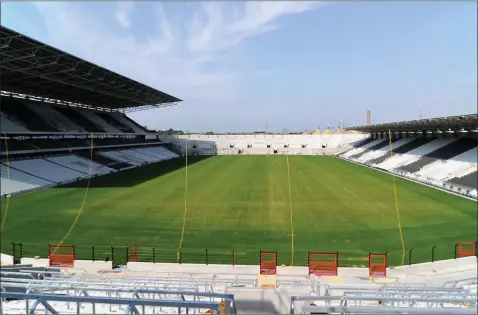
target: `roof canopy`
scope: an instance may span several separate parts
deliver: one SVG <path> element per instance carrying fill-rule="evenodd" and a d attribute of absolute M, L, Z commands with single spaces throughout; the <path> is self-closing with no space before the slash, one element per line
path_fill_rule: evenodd
<path fill-rule="evenodd" d="M 0 25 L 0 70 L 1 90 L 13 93 L 85 105 L 106 110 L 112 110 L 129 111 L 155 107 L 169 106 L 181 101 L 177 98 L 71 55 Z"/>
<path fill-rule="evenodd" d="M 393 132 L 398 131 L 428 131 L 443 130 L 441 131 L 450 130 L 473 130 L 478 128 L 478 114 L 473 114 L 471 115 L 466 115 L 445 117 L 396 122 L 379 124 L 359 126 L 346 128 L 346 130 L 355 130 L 365 132 L 388 132 L 389 130 Z"/>

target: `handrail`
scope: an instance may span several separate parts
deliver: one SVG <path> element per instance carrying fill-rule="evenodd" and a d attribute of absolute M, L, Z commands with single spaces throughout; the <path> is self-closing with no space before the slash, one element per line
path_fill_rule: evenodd
<path fill-rule="evenodd" d="M 477 301 L 476 294 L 474 298 L 460 298 L 448 297 L 438 298 L 430 297 L 432 298 L 414 297 L 400 297 L 380 296 L 376 295 L 362 296 L 345 296 L 341 295 L 339 296 L 292 296 L 291 299 L 290 310 L 290 314 L 294 314 L 295 308 L 295 302 L 300 301 L 324 301 L 325 303 L 329 303 L 332 301 L 370 301 L 391 302 L 411 302 L 446 303 L 466 303 L 471 306 L 477 306 Z"/>
<path fill-rule="evenodd" d="M 219 310 L 219 306 L 220 302 L 196 301 L 183 301 L 169 300 L 147 299 L 125 298 L 98 297 L 86 296 L 73 296 L 49 294 L 32 294 L 12 292 L 0 292 L 0 298 L 7 298 L 24 300 L 28 303 L 29 300 L 35 300 L 39 302 L 57 301 L 64 302 L 91 303 L 140 306 L 156 306 L 186 308 L 196 308 L 213 309 L 215 314 L 217 314 Z"/>

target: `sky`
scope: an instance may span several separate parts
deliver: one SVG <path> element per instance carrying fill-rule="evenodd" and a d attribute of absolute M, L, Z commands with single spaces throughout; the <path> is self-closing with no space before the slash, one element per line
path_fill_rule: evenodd
<path fill-rule="evenodd" d="M 338 126 L 342 120 L 345 126 L 365 125 L 367 109 L 371 111 L 372 123 L 477 113 L 477 2 L 277 2 L 37 2 L 1 2 L 1 23 L 5 26 L 184 100 L 180 105 L 128 114 L 136 121 L 153 129 L 179 129 L 194 132 L 231 132 L 264 130 L 273 131 L 299 131 Z"/>

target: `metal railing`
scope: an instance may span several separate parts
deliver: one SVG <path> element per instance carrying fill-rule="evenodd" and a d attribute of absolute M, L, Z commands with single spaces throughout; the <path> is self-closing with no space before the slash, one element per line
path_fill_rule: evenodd
<path fill-rule="evenodd" d="M 170 300 L 147 299 L 134 295 L 130 298 L 107 297 L 91 296 L 77 296 L 69 295 L 47 294 L 22 293 L 12 292 L 0 292 L 0 297 L 2 300 L 2 307 L 0 311 L 4 312 L 4 299 L 25 300 L 25 307 L 24 309 L 26 314 L 34 314 L 38 306 L 41 305 L 51 313 L 56 314 L 60 313 L 52 304 L 52 302 L 64 302 L 75 303 L 77 314 L 81 314 L 82 304 L 92 304 L 92 311 L 88 310 L 88 314 L 96 314 L 97 304 L 118 305 L 125 306 L 125 314 L 148 314 L 152 311 L 145 307 L 164 307 L 177 308 L 178 314 L 181 314 L 184 308 L 187 315 L 189 310 L 193 310 L 194 314 L 196 309 L 207 310 L 213 310 L 213 314 L 219 314 L 220 302 L 198 301 Z M 235 314 L 235 308 L 229 309 L 230 314 Z"/>
<path fill-rule="evenodd" d="M 446 308 L 443 303 L 449 303 L 463 305 L 469 305 L 466 308 L 474 309 L 476 314 L 476 306 L 477 302 L 476 297 L 472 298 L 452 297 L 418 297 L 386 296 L 378 294 L 364 296 L 346 296 L 342 295 L 338 296 L 295 296 L 291 297 L 290 315 L 295 313 L 295 303 L 299 301 L 318 302 L 323 304 L 322 307 L 328 307 L 343 306 L 347 307 L 352 306 L 371 306 L 366 304 L 374 301 L 377 305 L 375 307 L 376 311 L 374 313 L 380 312 L 382 308 L 384 312 L 389 307 L 405 307 L 409 308 L 416 307 L 416 308 L 421 307 L 429 310 L 433 308 Z M 333 305 L 334 302 L 339 304 Z"/>
<path fill-rule="evenodd" d="M 193 263 L 206 264 L 249 265 L 254 265 L 259 264 L 259 254 L 260 250 L 237 251 L 233 249 L 218 249 L 210 248 L 182 249 L 179 253 L 175 250 L 170 250 L 153 246 L 147 247 L 138 245 L 136 254 L 138 262 L 165 263 Z M 128 246 L 96 246 L 92 245 L 88 246 L 81 245 L 75 246 L 76 252 L 74 258 L 78 260 L 105 261 L 111 261 L 113 267 L 126 264 L 130 253 Z M 413 248 L 409 249 L 406 255 L 408 265 L 425 262 L 433 262 L 440 260 L 458 258 L 457 247 L 457 243 L 449 246 L 432 246 L 428 248 L 415 249 Z M 19 261 L 23 257 L 29 257 L 38 256 L 48 258 L 48 247 L 11 242 L 11 253 L 14 257 L 15 261 Z M 295 257 L 298 265 L 307 266 L 308 251 L 295 251 Z M 363 264 L 362 260 L 345 260 L 337 262 L 340 267 L 354 266 L 359 266 Z M 288 264 L 291 252 L 278 252 L 278 264 Z M 398 256 L 388 253 L 389 262 L 398 261 Z M 478 242 L 475 242 L 475 256 L 477 255 L 478 247 Z M 343 256 L 347 256 L 347 252 L 343 252 Z"/>
<path fill-rule="evenodd" d="M 404 307 L 392 307 L 382 308 L 366 306 L 303 306 L 301 310 L 303 314 L 352 314 L 375 314 L 379 313 L 390 314 L 430 314 L 473 315 L 477 315 L 477 309 L 457 308 L 453 308 L 449 307 L 440 309 L 438 308 L 432 309 L 426 308 Z"/>

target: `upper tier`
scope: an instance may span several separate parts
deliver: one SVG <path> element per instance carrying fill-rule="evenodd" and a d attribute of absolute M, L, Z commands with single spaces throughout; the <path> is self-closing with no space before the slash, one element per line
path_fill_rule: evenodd
<path fill-rule="evenodd" d="M 0 118 L 0 133 L 31 132 L 83 132 L 106 133 L 146 133 L 147 130 L 131 119 L 124 114 L 119 112 L 97 112 L 82 108 L 61 106 L 53 104 L 36 102 L 24 99 L 8 97 L 1 97 Z"/>

